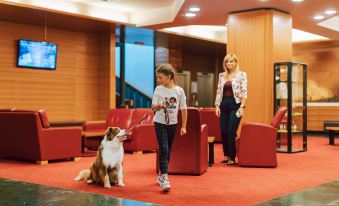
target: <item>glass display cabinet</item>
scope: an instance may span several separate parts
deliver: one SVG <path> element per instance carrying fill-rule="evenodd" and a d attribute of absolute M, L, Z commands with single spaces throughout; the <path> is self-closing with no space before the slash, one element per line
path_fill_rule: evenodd
<path fill-rule="evenodd" d="M 280 62 L 274 64 L 274 113 L 282 106 L 287 107 L 287 112 L 278 129 L 277 142 L 277 152 L 292 153 L 307 151 L 307 98 L 307 65 L 302 63 L 290 62 Z"/>

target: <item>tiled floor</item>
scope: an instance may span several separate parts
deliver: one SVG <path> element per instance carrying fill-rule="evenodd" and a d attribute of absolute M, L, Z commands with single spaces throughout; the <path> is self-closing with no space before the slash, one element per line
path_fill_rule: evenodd
<path fill-rule="evenodd" d="M 257 206 L 339 206 L 339 180 L 331 183 L 324 184 L 310 189 L 301 191 L 284 196 L 267 201 L 256 205 Z"/>
<path fill-rule="evenodd" d="M 5 179 L 0 178 L 0 205 L 3 206 L 69 206 L 128 206 L 151 206 L 156 204 L 139 202 L 131 200 L 119 198 L 115 198 L 107 196 L 77 191 L 64 189 L 53 187 L 35 184 L 21 182 Z"/>

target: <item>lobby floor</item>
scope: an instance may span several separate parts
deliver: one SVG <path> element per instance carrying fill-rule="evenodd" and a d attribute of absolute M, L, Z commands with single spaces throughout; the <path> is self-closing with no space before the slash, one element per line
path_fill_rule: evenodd
<path fill-rule="evenodd" d="M 304 190 L 286 195 L 261 203 L 254 205 L 257 206 L 301 206 L 305 205 L 310 206 L 339 206 L 339 180 L 333 182 L 325 184 L 309 189 Z"/>
<path fill-rule="evenodd" d="M 0 178 L 0 205 L 19 206 L 24 205 L 29 206 L 44 205 L 55 206 L 60 205 L 69 206 L 98 206 L 96 205 L 105 206 L 152 206 L 157 204 L 139 202 L 122 198 L 118 198 L 85 192 L 71 190 L 23 182 Z M 339 205 L 339 180 L 312 188 L 293 193 L 283 196 L 264 202 L 254 205 L 257 206 L 298 206 L 302 205 L 313 206 L 320 206 L 324 205 L 331 206 Z"/>
<path fill-rule="evenodd" d="M 68 191 L 72 191 L 73 195 L 68 195 L 80 202 L 71 205 L 90 205 L 90 203 L 81 203 L 83 199 L 93 199 L 92 195 L 96 194 L 105 200 L 112 201 L 117 198 L 126 205 L 135 205 L 139 202 L 148 202 L 168 206 L 190 205 L 233 206 L 243 206 L 259 204 L 272 205 L 338 205 L 339 194 L 336 182 L 336 188 L 332 196 L 326 196 L 331 193 L 329 189 L 325 192 L 321 193 L 324 184 L 330 184 L 339 179 L 339 146 L 338 141 L 336 146 L 328 145 L 328 138 L 312 136 L 308 140 L 308 151 L 299 153 L 291 154 L 278 153 L 278 168 L 259 168 L 241 167 L 237 165 L 229 166 L 219 162 L 223 159 L 222 148 L 220 144 L 215 144 L 215 164 L 200 176 L 180 175 L 170 175 L 172 189 L 170 193 L 163 194 L 156 180 L 156 157 L 155 153 L 147 153 L 140 155 L 124 154 L 124 177 L 125 187 L 114 187 L 107 189 L 100 185 L 89 185 L 82 181 L 74 181 L 74 177 L 78 175 L 81 170 L 89 168 L 96 157 L 84 157 L 79 161 L 74 162 L 65 160 L 55 161 L 43 166 L 37 165 L 30 161 L 15 160 L 0 158 L 0 178 L 36 184 L 41 188 L 34 192 L 27 192 L 27 190 L 21 190 L 16 186 L 8 186 L 0 185 L 0 205 L 26 205 L 5 202 L 18 200 L 27 194 L 31 195 L 32 205 L 52 205 L 51 202 L 39 204 L 42 198 L 36 194 L 44 193 L 46 187 L 60 188 L 63 194 L 68 194 Z M 48 192 L 49 199 L 59 200 L 58 194 L 54 195 L 55 192 Z M 4 194 L 3 189 L 11 188 L 12 194 Z M 299 199 L 290 200 L 295 194 Z M 126 200 L 137 200 L 129 204 Z M 66 201 L 57 205 L 68 205 Z M 298 203 L 303 199 L 307 203 Z M 314 204 L 308 202 L 313 200 Z M 321 188 L 313 191 L 317 187 Z"/>
<path fill-rule="evenodd" d="M 22 205 L 29 206 L 70 206 L 119 206 L 154 206 L 157 204 L 145 203 L 127 199 L 121 198 L 117 198 L 91 193 L 65 189 L 48 186 L 29 183 L 0 178 L 0 205 L 3 206 L 24 206 Z"/>

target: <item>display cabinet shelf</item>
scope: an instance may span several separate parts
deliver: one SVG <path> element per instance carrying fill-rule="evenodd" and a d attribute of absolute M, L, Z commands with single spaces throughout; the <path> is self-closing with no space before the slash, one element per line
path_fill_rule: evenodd
<path fill-rule="evenodd" d="M 274 64 L 274 112 L 276 112 L 282 105 L 288 109 L 286 114 L 282 121 L 278 130 L 277 141 L 277 152 L 291 153 L 307 151 L 307 106 L 306 102 L 307 88 L 307 65 L 302 63 L 290 62 L 280 62 Z"/>

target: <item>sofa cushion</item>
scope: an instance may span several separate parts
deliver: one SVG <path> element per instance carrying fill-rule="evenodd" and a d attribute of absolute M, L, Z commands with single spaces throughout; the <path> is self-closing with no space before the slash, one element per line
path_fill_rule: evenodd
<path fill-rule="evenodd" d="M 50 127 L 46 112 L 45 110 L 40 110 L 38 111 L 41 121 L 42 127 L 44 128 L 48 128 Z"/>

